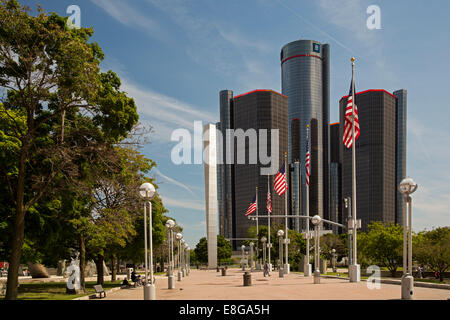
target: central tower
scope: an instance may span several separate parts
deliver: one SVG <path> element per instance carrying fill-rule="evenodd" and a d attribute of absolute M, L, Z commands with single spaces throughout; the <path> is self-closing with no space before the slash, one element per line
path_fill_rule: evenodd
<path fill-rule="evenodd" d="M 300 165 L 300 186 L 301 195 L 293 194 L 293 200 L 297 203 L 306 197 L 305 176 L 304 172 L 306 148 L 306 125 L 310 123 L 311 151 L 311 169 L 309 206 L 311 215 L 317 214 L 324 218 L 329 220 L 329 172 L 329 115 L 330 111 L 329 94 L 330 90 L 329 86 L 330 72 L 329 62 L 330 49 L 328 44 L 324 44 L 311 40 L 297 40 L 287 44 L 282 48 L 280 57 L 282 73 L 282 93 L 288 97 L 288 107 L 289 129 L 288 139 L 289 163 L 298 161 Z M 300 150 L 300 159 L 293 159 L 292 155 L 293 147 L 297 154 Z M 305 204 L 302 200 L 300 214 L 305 214 Z M 300 135 L 293 138 L 293 134 Z M 295 130 L 292 130 L 293 121 Z"/>

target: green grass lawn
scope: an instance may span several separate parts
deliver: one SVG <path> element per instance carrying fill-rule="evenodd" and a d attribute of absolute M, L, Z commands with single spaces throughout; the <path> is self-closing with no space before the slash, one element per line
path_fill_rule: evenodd
<path fill-rule="evenodd" d="M 94 281 L 86 282 L 86 292 L 82 294 L 74 295 L 76 294 L 66 294 L 66 282 L 54 282 L 26 283 L 20 284 L 19 289 L 18 300 L 70 300 L 95 293 L 93 286 L 97 283 Z M 122 281 L 117 281 L 113 282 L 109 281 L 105 281 L 103 287 L 105 291 L 112 288 L 117 287 L 121 285 Z"/>

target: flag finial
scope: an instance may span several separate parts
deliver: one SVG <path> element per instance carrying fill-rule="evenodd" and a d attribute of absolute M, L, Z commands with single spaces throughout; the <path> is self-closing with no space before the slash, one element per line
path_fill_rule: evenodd
<path fill-rule="evenodd" d="M 351 60 L 352 63 L 356 60 L 355 57 L 352 57 Z"/>

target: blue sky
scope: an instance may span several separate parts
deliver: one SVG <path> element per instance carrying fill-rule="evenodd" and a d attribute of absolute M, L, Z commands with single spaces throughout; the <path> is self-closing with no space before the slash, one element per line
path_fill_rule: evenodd
<path fill-rule="evenodd" d="M 234 90 L 235 95 L 255 89 L 270 89 L 281 91 L 280 49 L 284 44 L 297 39 L 311 39 L 331 44 L 331 122 L 338 121 L 338 100 L 347 94 L 351 76 L 350 57 L 356 56 L 355 82 L 357 91 L 374 88 L 392 91 L 402 88 L 408 89 L 408 116 L 407 173 L 420 185 L 413 198 L 413 226 L 415 231 L 450 225 L 450 156 L 448 119 L 450 115 L 450 35 L 450 2 L 446 0 L 420 1 L 399 0 L 395 1 L 335 0 L 300 1 L 276 0 L 221 1 L 121 0 L 19 1 L 33 8 L 39 2 L 46 11 L 53 11 L 66 16 L 66 8 L 73 3 L 81 8 L 81 26 L 95 29 L 93 40 L 98 42 L 107 56 L 101 68 L 111 69 L 120 75 L 124 90 L 136 100 L 141 121 L 152 125 L 155 131 L 150 137 L 152 143 L 144 147 L 144 154 L 156 161 L 159 167 L 154 172 L 164 204 L 183 227 L 186 241 L 194 248 L 200 238 L 206 235 L 203 176 L 203 165 L 173 165 L 170 156 L 171 150 L 176 143 L 169 140 L 172 130 L 179 128 L 193 129 L 193 121 L 214 122 L 218 120 L 218 92 L 224 89 Z M 369 30 L 366 25 L 368 5 L 378 5 L 381 10 L 381 29 Z"/>

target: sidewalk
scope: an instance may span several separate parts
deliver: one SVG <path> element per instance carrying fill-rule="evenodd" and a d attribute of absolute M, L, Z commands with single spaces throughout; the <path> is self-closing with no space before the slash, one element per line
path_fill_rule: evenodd
<path fill-rule="evenodd" d="M 367 282 L 351 283 L 347 280 L 321 277 L 321 284 L 313 284 L 313 278 L 292 273 L 280 279 L 277 272 L 272 272 L 270 277 L 264 278 L 262 272 L 252 272 L 252 286 L 243 287 L 243 272 L 239 269 L 228 269 L 225 277 L 214 270 L 191 270 L 191 274 L 180 282 L 176 281 L 174 290 L 167 289 L 168 284 L 167 277 L 162 276 L 156 277 L 156 299 L 161 300 L 284 300 L 399 300 L 401 296 L 401 287 L 393 284 L 381 284 L 381 288 L 370 290 L 367 286 Z M 414 289 L 414 300 L 447 300 L 450 296 L 450 292 L 446 290 L 419 287 Z M 143 287 L 128 289 L 123 289 L 112 293 L 102 300 L 143 300 Z"/>

